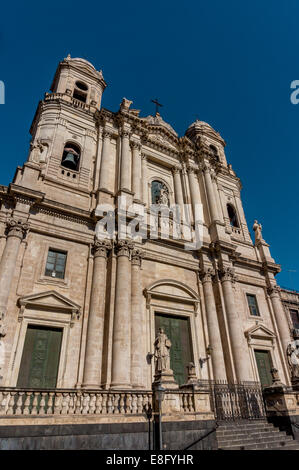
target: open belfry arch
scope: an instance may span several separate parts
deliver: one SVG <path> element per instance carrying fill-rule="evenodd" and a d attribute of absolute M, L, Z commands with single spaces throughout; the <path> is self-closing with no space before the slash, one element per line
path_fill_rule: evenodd
<path fill-rule="evenodd" d="M 293 341 L 290 317 L 282 302 L 281 291 L 274 278 L 281 268 L 273 259 L 258 222 L 254 222 L 255 240 L 252 241 L 242 204 L 240 180 L 226 159 L 224 139 L 208 123 L 198 120 L 191 124 L 181 138 L 159 113 L 144 118 L 125 97 L 115 113 L 102 106 L 102 96 L 107 85 L 101 72 L 86 60 L 68 56 L 59 63 L 50 90 L 39 103 L 30 130 L 32 138 L 26 163 L 17 167 L 12 183 L 0 187 L 0 334 L 1 338 L 0 407 L 3 415 L 12 417 L 16 414 L 68 414 L 93 415 L 94 419 L 113 414 L 115 422 L 129 413 L 142 421 L 143 412 L 152 406 L 152 383 L 165 373 L 172 380 L 174 399 L 168 411 L 213 420 L 215 415 L 210 403 L 209 392 L 201 390 L 191 404 L 188 385 L 214 383 L 237 383 L 252 382 L 269 385 L 269 371 L 274 368 L 284 386 L 291 387 L 297 377 L 287 354 Z M 125 219 L 128 224 L 135 214 L 143 211 L 149 217 L 140 224 L 147 235 L 144 239 L 132 238 L 115 224 L 112 238 L 97 235 L 97 227 L 107 212 L 117 214 L 129 208 Z M 167 335 L 166 348 L 170 348 L 170 372 L 157 369 L 156 337 Z M 201 244 L 186 248 L 186 226 L 194 234 L 200 225 Z M 182 218 L 178 224 L 172 215 L 166 220 L 162 212 L 176 204 Z M 180 236 L 163 237 L 163 231 L 176 225 L 181 229 Z M 157 223 L 150 218 L 152 202 L 162 208 Z M 156 238 L 148 235 L 156 223 Z M 98 207 L 111 207 L 101 213 Z"/>

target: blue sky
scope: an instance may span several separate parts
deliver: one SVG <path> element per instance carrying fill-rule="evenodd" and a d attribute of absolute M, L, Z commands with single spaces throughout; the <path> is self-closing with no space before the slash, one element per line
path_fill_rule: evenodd
<path fill-rule="evenodd" d="M 152 114 L 154 109 L 149 100 L 156 97 L 163 103 L 162 115 L 181 136 L 196 117 L 210 123 L 227 141 L 226 156 L 243 182 L 242 199 L 250 230 L 256 217 L 262 224 L 264 238 L 271 246 L 271 254 L 283 269 L 277 278 L 281 285 L 299 290 L 298 231 L 299 141 L 298 136 L 299 106 L 290 103 L 290 82 L 299 78 L 299 34 L 298 29 L 299 3 L 295 0 L 285 2 L 270 0 L 244 2 L 227 0 L 177 2 L 172 0 L 144 2 L 131 1 L 53 2 L 10 2 L 2 6 L 0 24 L 0 49 L 1 57 L 0 78 L 6 85 L 6 105 L 0 105 L 0 165 L 1 171 L 0 184 L 9 184 L 17 166 L 26 160 L 30 138 L 29 129 L 38 101 L 49 88 L 58 62 L 69 54 L 89 59 L 98 69 L 102 69 L 108 85 L 103 98 L 103 106 L 115 111 L 124 96 L 134 101 L 133 107 L 141 110 L 142 115 Z"/>

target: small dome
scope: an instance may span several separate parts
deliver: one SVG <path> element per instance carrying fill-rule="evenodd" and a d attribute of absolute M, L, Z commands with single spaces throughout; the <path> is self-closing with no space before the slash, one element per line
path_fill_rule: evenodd
<path fill-rule="evenodd" d="M 86 59 L 80 58 L 71 58 L 70 53 L 65 60 L 68 61 L 74 62 L 78 62 L 80 64 L 90 67 L 94 70 L 96 70 L 94 66 L 88 61 Z"/>
<path fill-rule="evenodd" d="M 211 125 L 203 121 L 197 120 L 191 124 L 188 128 L 185 134 L 190 140 L 198 144 L 203 136 L 206 136 L 211 137 L 216 140 L 219 141 L 219 140 L 225 145 L 224 141 L 218 132 L 213 129 Z"/>
<path fill-rule="evenodd" d="M 188 128 L 186 132 L 186 133 L 191 130 L 197 130 L 201 131 L 205 129 L 214 129 L 209 124 L 203 121 L 197 120 L 191 124 Z"/>

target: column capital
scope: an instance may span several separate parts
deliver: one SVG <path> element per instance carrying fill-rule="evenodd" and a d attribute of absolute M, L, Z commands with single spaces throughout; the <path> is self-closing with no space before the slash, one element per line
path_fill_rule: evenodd
<path fill-rule="evenodd" d="M 192 165 L 188 164 L 187 166 L 186 164 L 186 170 L 188 174 L 195 174 L 196 170 L 196 168 Z"/>
<path fill-rule="evenodd" d="M 109 250 L 112 248 L 112 244 L 110 240 L 106 239 L 100 240 L 102 239 L 96 239 L 94 243 L 92 248 L 92 252 L 95 258 L 99 257 L 103 257 L 106 258 Z"/>
<path fill-rule="evenodd" d="M 179 173 L 181 171 L 181 167 L 178 165 L 176 165 L 172 167 L 171 170 L 174 175 Z"/>
<path fill-rule="evenodd" d="M 108 138 L 110 139 L 111 138 L 113 134 L 111 130 L 104 128 L 102 132 L 102 138 L 105 139 L 105 138 L 108 139 Z"/>
<path fill-rule="evenodd" d="M 133 139 L 130 143 L 130 145 L 133 150 L 135 149 L 140 151 L 141 150 L 141 146 L 140 142 L 138 142 L 134 140 Z"/>
<path fill-rule="evenodd" d="M 129 240 L 118 240 L 116 245 L 115 248 L 117 256 L 125 256 L 129 258 L 132 250 L 133 250 L 134 246 L 134 244 Z"/>
<path fill-rule="evenodd" d="M 200 166 L 200 170 L 205 173 L 211 173 L 211 169 L 210 165 L 206 162 L 202 162 Z"/>
<path fill-rule="evenodd" d="M 237 278 L 237 277 L 235 274 L 235 270 L 231 267 L 223 267 L 219 272 L 221 282 L 227 281 L 236 282 Z"/>
<path fill-rule="evenodd" d="M 207 282 L 212 282 L 212 280 L 215 275 L 215 270 L 211 267 L 207 268 L 203 268 L 199 273 L 199 276 L 203 284 Z"/>
<path fill-rule="evenodd" d="M 280 296 L 280 292 L 281 290 L 279 286 L 278 285 L 274 285 L 269 287 L 268 286 L 267 291 L 270 297 L 272 296 L 273 297 L 278 297 Z"/>
<path fill-rule="evenodd" d="M 129 139 L 131 134 L 130 130 L 126 129 L 121 129 L 120 131 L 120 135 L 122 138 L 126 138 Z"/>
<path fill-rule="evenodd" d="M 13 236 L 21 239 L 25 238 L 26 235 L 29 229 L 29 224 L 26 222 L 12 218 L 10 218 L 7 222 L 6 226 L 7 236 L 8 237 Z"/>
<path fill-rule="evenodd" d="M 132 265 L 141 266 L 142 259 L 143 259 L 145 255 L 145 251 L 140 249 L 141 248 L 134 248 L 132 251 L 132 255 L 131 257 L 132 261 Z"/>

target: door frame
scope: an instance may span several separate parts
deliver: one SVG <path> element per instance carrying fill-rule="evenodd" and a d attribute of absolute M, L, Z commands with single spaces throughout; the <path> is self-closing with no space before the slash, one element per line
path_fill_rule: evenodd
<path fill-rule="evenodd" d="M 57 377 L 56 388 L 63 388 L 63 381 L 64 373 L 66 365 L 66 355 L 69 336 L 69 326 L 68 326 L 56 321 L 49 321 L 40 319 L 30 318 L 24 318 L 21 325 L 19 326 L 19 330 L 17 333 L 17 342 L 14 355 L 15 359 L 13 364 L 11 376 L 10 377 L 8 386 L 12 387 L 16 387 L 18 379 L 19 373 L 25 341 L 28 325 L 56 328 L 62 330 L 61 346 Z"/>
<path fill-rule="evenodd" d="M 159 309 L 155 309 L 154 314 L 154 328 L 156 331 L 156 326 L 155 322 L 156 318 L 156 315 L 165 315 L 166 317 L 182 319 L 186 319 L 188 323 L 187 328 L 188 326 L 188 331 L 189 337 L 191 341 L 190 347 L 191 349 L 191 356 L 193 357 L 192 361 L 194 362 L 194 353 L 193 340 L 191 330 L 191 322 L 190 317 L 189 315 L 185 315 L 179 314 L 178 313 L 174 314 L 170 313 L 170 314 L 163 312 Z M 156 337 L 156 332 L 155 335 Z M 185 384 L 187 381 L 186 379 L 186 381 Z"/>
<path fill-rule="evenodd" d="M 194 312 L 178 309 L 160 306 L 162 305 L 152 304 L 150 308 L 150 343 L 151 347 L 149 352 L 154 355 L 154 343 L 156 335 L 155 332 L 155 315 L 159 313 L 174 317 L 181 317 L 189 319 L 190 332 L 191 338 L 191 348 L 193 355 L 196 371 L 198 378 L 200 375 L 199 362 L 199 358 L 196 338 L 195 331 L 194 316 Z M 155 368 L 154 359 L 152 359 L 151 366 L 151 382 L 154 382 Z"/>
<path fill-rule="evenodd" d="M 262 384 L 260 378 L 258 366 L 256 358 L 255 351 L 264 351 L 268 353 L 270 358 L 270 361 L 273 369 L 274 366 L 275 368 L 274 364 L 272 350 L 268 348 L 264 347 L 257 346 L 253 346 L 253 352 L 255 363 L 258 379 L 262 387 Z"/>

